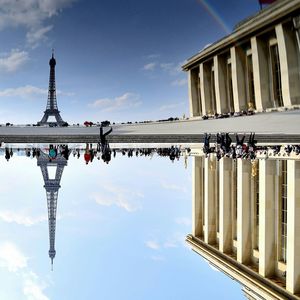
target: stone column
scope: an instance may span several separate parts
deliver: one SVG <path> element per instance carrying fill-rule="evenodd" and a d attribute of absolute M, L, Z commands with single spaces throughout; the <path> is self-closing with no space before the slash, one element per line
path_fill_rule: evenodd
<path fill-rule="evenodd" d="M 232 184 L 232 159 L 223 157 L 225 158 L 220 160 L 219 165 L 219 191 L 220 199 L 219 203 L 220 207 L 219 234 L 219 250 L 224 253 L 230 253 L 232 248 L 232 225 L 231 204 L 231 200 L 232 190 L 231 192 Z"/>
<path fill-rule="evenodd" d="M 248 108 L 246 98 L 247 98 L 246 94 L 246 90 L 245 75 L 246 74 L 245 65 L 246 57 L 245 52 L 237 47 L 233 47 L 230 49 L 231 55 L 232 77 L 233 92 L 234 106 L 235 112 L 238 112 L 242 110 L 246 110 Z"/>
<path fill-rule="evenodd" d="M 227 100 L 226 79 L 226 63 L 222 57 L 220 56 L 214 56 L 214 73 L 216 104 L 216 110 L 218 114 L 225 113 L 229 112 L 228 102 Z"/>
<path fill-rule="evenodd" d="M 193 199 L 192 206 L 192 232 L 193 236 L 202 237 L 203 235 L 203 212 L 202 210 L 204 198 L 203 200 L 203 185 L 204 181 L 203 174 L 203 164 L 202 157 L 198 156 L 196 156 L 195 158 L 194 156 L 193 175 L 192 179 L 193 179 L 192 185 L 193 183 L 192 198 Z"/>
<path fill-rule="evenodd" d="M 253 65 L 254 87 L 256 107 L 259 112 L 266 108 L 273 107 L 270 100 L 269 81 L 269 70 L 267 61 L 268 61 L 268 50 L 264 42 L 256 37 L 252 37 L 251 40 L 252 57 Z"/>
<path fill-rule="evenodd" d="M 286 289 L 293 294 L 300 293 L 300 226 L 300 162 L 295 160 L 287 160 L 287 184 L 288 182 L 287 191 L 287 252 L 286 275 Z"/>
<path fill-rule="evenodd" d="M 215 199 L 215 167 L 216 162 L 215 157 L 209 157 L 205 158 L 204 165 L 204 239 L 205 243 L 211 244 L 215 244 L 216 240 L 216 222 Z"/>
<path fill-rule="evenodd" d="M 259 273 L 264 277 L 269 277 L 274 274 L 276 260 L 275 235 L 275 189 L 276 167 L 276 160 L 268 160 L 260 159 L 259 162 Z"/>
<path fill-rule="evenodd" d="M 283 102 L 285 107 L 289 107 L 293 104 L 299 103 L 300 97 L 300 86 L 299 84 L 300 80 L 299 76 L 298 57 L 297 41 L 295 32 L 289 27 L 280 24 L 275 27 L 278 47 L 280 64 L 282 91 Z"/>
<path fill-rule="evenodd" d="M 211 107 L 211 81 L 210 75 L 211 73 L 210 64 L 202 64 L 204 63 L 200 64 L 200 87 L 202 103 L 202 113 L 203 115 L 207 115 L 212 108 Z"/>
<path fill-rule="evenodd" d="M 250 223 L 251 213 L 251 196 L 250 192 L 251 182 L 251 165 L 248 160 L 238 159 L 237 164 L 237 261 L 244 264 L 248 262 L 250 259 L 252 249 L 251 244 L 251 227 Z"/>
<path fill-rule="evenodd" d="M 200 66 L 200 88 L 202 109 L 202 113 L 203 115 L 207 115 L 207 107 L 206 102 L 208 101 L 207 99 L 209 96 L 207 92 L 207 78 L 204 76 L 206 76 L 203 63 L 201 63 Z"/>
<path fill-rule="evenodd" d="M 193 117 L 198 116 L 200 115 L 200 111 L 198 95 L 198 86 L 199 74 L 197 71 L 198 68 L 194 69 L 192 69 L 188 71 L 189 76 L 188 80 L 189 84 L 189 94 L 190 112 L 190 116 Z"/>

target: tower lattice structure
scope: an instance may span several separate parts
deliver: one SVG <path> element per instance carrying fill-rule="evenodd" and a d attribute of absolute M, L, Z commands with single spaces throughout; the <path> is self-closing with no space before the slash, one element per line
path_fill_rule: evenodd
<path fill-rule="evenodd" d="M 50 160 L 48 155 L 41 151 L 41 153 L 37 160 L 37 164 L 41 169 L 44 181 L 44 187 L 46 191 L 47 201 L 48 214 L 49 236 L 49 256 L 51 260 L 51 264 L 53 268 L 53 260 L 56 254 L 55 245 L 56 220 L 58 193 L 60 186 L 60 182 L 64 168 L 67 164 L 67 160 L 59 154 L 56 159 Z M 56 171 L 54 179 L 50 179 L 48 169 L 49 165 L 51 167 L 56 167 Z"/>
<path fill-rule="evenodd" d="M 38 124 L 40 125 L 44 125 L 55 124 L 59 126 L 61 126 L 65 123 L 60 115 L 60 111 L 58 110 L 56 94 L 55 73 L 55 71 L 56 61 L 54 57 L 54 53 L 52 53 L 52 57 L 49 61 L 50 71 L 49 82 L 48 97 L 46 109 L 44 112 L 44 115 L 42 119 Z M 48 118 L 51 116 L 55 116 L 56 122 L 48 122 Z"/>

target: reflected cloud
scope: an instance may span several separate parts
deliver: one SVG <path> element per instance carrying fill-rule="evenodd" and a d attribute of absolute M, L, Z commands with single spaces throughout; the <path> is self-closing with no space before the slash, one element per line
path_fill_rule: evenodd
<path fill-rule="evenodd" d="M 161 187 L 167 190 L 172 190 L 184 193 L 188 192 L 187 191 L 186 187 L 180 186 L 176 185 L 178 184 L 168 183 L 164 181 L 161 181 Z"/>
<path fill-rule="evenodd" d="M 30 272 L 23 274 L 23 294 L 28 298 L 26 299 L 35 300 L 49 300 L 49 298 L 44 294 L 44 290 L 49 286 L 46 283 L 41 281 L 40 279 L 34 272 L 30 271 Z"/>
<path fill-rule="evenodd" d="M 155 250 L 161 249 L 160 248 L 160 246 L 158 242 L 151 240 L 147 241 L 146 240 L 145 245 L 149 248 Z"/>
<path fill-rule="evenodd" d="M 22 283 L 23 295 L 29 300 L 46 300 L 50 299 L 44 294 L 44 290 L 49 286 L 41 280 L 37 274 L 28 268 L 28 257 L 26 257 L 14 243 L 6 241 L 0 245 L 0 266 L 7 269 L 10 272 L 15 273 L 18 279 L 20 278 Z"/>
<path fill-rule="evenodd" d="M 185 236 L 187 235 L 180 232 L 175 232 L 172 236 L 168 238 L 166 242 L 164 244 L 164 248 L 176 248 L 182 246 L 186 248 L 187 247 L 185 241 Z"/>
<path fill-rule="evenodd" d="M 27 265 L 28 258 L 18 249 L 16 245 L 10 242 L 5 242 L 0 245 L 0 266 L 6 268 L 10 272 L 16 272 L 21 269 L 22 269 L 28 266 Z"/>
<path fill-rule="evenodd" d="M 131 212 L 141 209 L 142 205 L 138 199 L 145 197 L 142 193 L 128 189 L 109 183 L 106 184 L 101 186 L 101 193 L 93 194 L 91 196 L 96 202 L 97 204 L 105 206 L 111 206 L 115 205 L 126 210 L 126 211 Z"/>
<path fill-rule="evenodd" d="M 20 225 L 31 226 L 35 225 L 37 224 L 48 220 L 47 215 L 41 215 L 36 217 L 32 217 L 24 214 L 25 213 L 21 213 L 5 210 L 7 211 L 0 211 L 0 220 L 2 220 L 4 222 L 11 223 L 15 223 Z"/>

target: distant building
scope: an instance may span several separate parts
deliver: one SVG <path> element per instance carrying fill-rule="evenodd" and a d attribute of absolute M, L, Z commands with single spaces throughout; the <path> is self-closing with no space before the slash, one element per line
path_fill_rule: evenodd
<path fill-rule="evenodd" d="M 276 2 L 245 21 L 239 23 L 231 34 L 207 47 L 189 59 L 183 68 L 189 75 L 190 116 L 195 117 L 240 111 L 251 109 L 258 111 L 286 108 L 291 108 L 300 104 L 300 59 L 299 55 L 300 39 L 300 0 L 277 0 Z"/>
<path fill-rule="evenodd" d="M 300 155 L 280 153 L 275 156 L 271 153 L 259 153 L 256 160 L 223 158 L 218 161 L 215 154 L 205 157 L 200 149 L 191 149 L 196 155 L 193 168 L 193 212 L 192 233 L 185 238 L 190 247 L 216 268 L 241 284 L 248 299 L 300 299 Z M 232 34 L 213 44 L 189 59 L 183 67 L 189 74 L 190 109 L 192 118 L 251 109 L 258 111 L 291 108 L 300 105 L 300 57 L 299 52 L 300 0 L 279 0 L 254 16 L 238 24 Z"/>

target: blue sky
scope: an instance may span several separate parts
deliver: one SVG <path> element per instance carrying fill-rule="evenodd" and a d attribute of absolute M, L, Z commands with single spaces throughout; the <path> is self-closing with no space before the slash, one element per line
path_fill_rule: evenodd
<path fill-rule="evenodd" d="M 101 0 L 46 0 L 16 1 L 0 0 L 0 37 L 2 42 L 0 48 L 0 122 L 31 123 L 39 120 L 46 105 L 49 70 L 48 63 L 52 48 L 56 48 L 58 104 L 65 120 L 71 123 L 93 120 L 129 121 L 163 118 L 173 116 L 181 116 L 188 111 L 187 77 L 180 67 L 186 59 L 190 57 L 207 45 L 226 35 L 238 21 L 259 10 L 258 0 L 232 0 L 228 1 L 208 0 L 187 0 L 183 1 L 159 0 L 148 1 L 134 0 L 123 1 Z"/>
<path fill-rule="evenodd" d="M 49 249 L 46 198 L 41 171 L 35 159 L 15 155 L 8 162 L 1 156 L 1 173 L 0 244 L 0 278 L 1 282 L 0 299 L 10 300 L 107 299 L 199 299 L 199 294 L 204 299 L 243 299 L 239 285 L 221 273 L 213 269 L 202 259 L 188 248 L 184 241 L 185 236 L 191 231 L 191 159 L 186 170 L 182 160 L 172 163 L 168 158 L 130 158 L 118 156 L 109 165 L 97 160 L 86 166 L 82 157 L 79 159 L 71 157 L 63 173 L 58 201 L 56 241 L 56 257 L 54 261 L 54 272 L 50 271 Z"/>
<path fill-rule="evenodd" d="M 0 299 L 10 300 L 89 299 L 199 299 L 200 295 L 204 299 L 242 299 L 240 286 L 219 272 L 215 271 L 201 258 L 186 247 L 183 239 L 191 230 L 191 163 L 186 171 L 182 161 L 173 164 L 167 159 L 117 159 L 107 166 L 99 162 L 85 166 L 82 160 L 71 159 L 64 171 L 59 194 L 55 266 L 51 273 L 48 255 L 48 229 L 46 210 L 46 198 L 40 169 L 36 165 L 36 161 L 15 155 L 9 163 L 0 157 L 1 168 L 0 247 Z M 55 48 L 58 103 L 63 118 L 71 124 L 91 120 L 131 121 L 181 116 L 188 111 L 187 75 L 179 69 L 184 61 L 207 45 L 226 35 L 237 21 L 257 11 L 259 7 L 256 0 L 232 1 L 205 1 L 190 0 L 180 1 L 146 1 L 136 0 L 120 1 L 24 0 L 18 1 L 0 0 L 0 123 L 34 123 L 40 120 L 46 105 L 51 48 Z"/>

